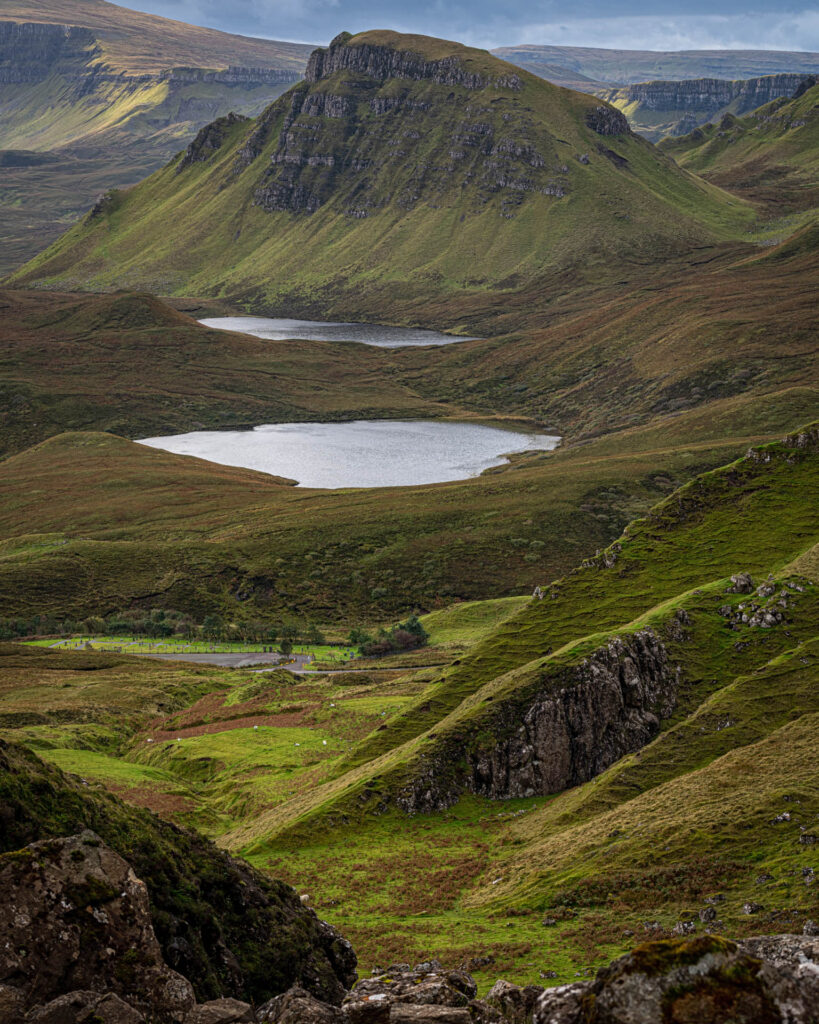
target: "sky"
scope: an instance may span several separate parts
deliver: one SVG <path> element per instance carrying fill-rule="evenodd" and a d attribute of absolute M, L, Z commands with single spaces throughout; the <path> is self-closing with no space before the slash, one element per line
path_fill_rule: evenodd
<path fill-rule="evenodd" d="M 124 6 L 230 32 L 325 45 L 337 32 L 381 28 L 435 35 L 486 48 L 523 43 L 661 50 L 700 49 L 775 49 L 819 51 L 819 0 L 812 4 L 800 0 L 690 0 L 622 0 L 618 5 L 595 0 L 540 0 L 511 4 L 488 0 L 228 0 L 118 0 Z"/>

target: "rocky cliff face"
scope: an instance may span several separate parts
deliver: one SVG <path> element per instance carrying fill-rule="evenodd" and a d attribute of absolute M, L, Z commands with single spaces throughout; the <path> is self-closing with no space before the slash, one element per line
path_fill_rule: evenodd
<path fill-rule="evenodd" d="M 253 89 L 265 85 L 274 86 L 291 84 L 302 78 L 299 73 L 292 70 L 231 66 L 226 70 L 218 70 L 190 67 L 175 67 L 164 72 L 158 77 L 162 81 L 167 81 L 177 85 L 187 84 L 214 83 Z"/>
<path fill-rule="evenodd" d="M 688 110 L 698 113 L 715 113 L 737 101 L 735 113 L 740 114 L 750 111 L 775 99 L 792 96 L 808 76 L 799 74 L 779 74 L 744 80 L 733 81 L 707 78 L 682 81 L 655 81 L 635 84 L 617 91 L 617 95 L 628 102 L 637 103 L 649 110 L 664 111 Z"/>
<path fill-rule="evenodd" d="M 0 860 L 0 983 L 17 991 L 26 1006 L 44 1004 L 67 993 L 81 991 L 112 992 L 142 1013 L 166 1022 L 182 1021 L 195 1002 L 192 984 L 165 964 L 151 922 L 147 888 L 127 863 L 90 830 L 65 839 L 41 841 Z"/>
<path fill-rule="evenodd" d="M 783 73 L 736 81 L 713 78 L 704 78 L 679 81 L 649 81 L 596 93 L 621 109 L 627 110 L 634 128 L 650 137 L 683 134 L 728 112 L 740 115 L 751 111 L 774 100 L 793 96 L 811 77 L 802 73 L 787 74 Z"/>
<path fill-rule="evenodd" d="M 310 57 L 305 74 L 306 82 L 316 83 L 341 71 L 348 71 L 364 75 L 378 81 L 384 81 L 389 78 L 416 81 L 427 80 L 439 85 L 460 86 L 473 91 L 491 86 L 500 89 L 520 90 L 521 84 L 519 76 L 513 73 L 491 77 L 468 71 L 457 57 L 453 56 L 437 60 L 426 60 L 420 55 L 411 51 L 369 44 L 348 45 L 345 33 L 333 40 L 328 49 L 318 48 Z"/>
<path fill-rule="evenodd" d="M 653 631 L 648 630 L 615 638 L 578 664 L 560 669 L 545 668 L 541 677 L 523 696 L 517 693 L 492 705 L 472 724 L 459 729 L 422 758 L 411 782 L 398 793 L 397 802 L 408 813 L 427 812 L 451 806 L 464 791 L 495 799 L 526 797 L 558 792 L 592 778 L 627 753 L 639 749 L 658 733 L 661 721 L 673 712 L 679 685 L 679 671 L 669 661 L 665 647 Z"/>
<path fill-rule="evenodd" d="M 476 194 L 476 210 L 500 194 L 504 216 L 511 217 L 529 192 L 561 199 L 571 190 L 569 165 L 557 157 L 555 141 L 548 133 L 535 130 L 533 120 L 512 111 L 501 97 L 512 97 L 521 90 L 521 78 L 513 73 L 481 74 L 469 68 L 456 56 L 431 61 L 412 51 L 367 43 L 350 44 L 342 37 L 327 49 L 315 50 L 309 62 L 304 83 L 262 116 L 240 152 L 235 171 L 240 172 L 256 160 L 273 136 L 278 140 L 267 170 L 254 191 L 254 203 L 266 210 L 313 214 L 332 199 L 338 199 L 345 216 L 362 219 L 389 205 L 407 211 L 423 201 L 435 207 L 447 205 L 447 194 Z M 625 119 L 614 109 L 600 106 L 590 116 L 588 127 L 605 135 L 629 130 Z M 441 86 L 451 91 L 430 94 L 428 86 Z"/>
<path fill-rule="evenodd" d="M 89 29 L 52 24 L 7 22 L 0 21 L 0 84 L 38 83 L 57 70 L 68 68 L 77 61 L 86 62 L 99 54 L 99 48 L 95 36 Z"/>

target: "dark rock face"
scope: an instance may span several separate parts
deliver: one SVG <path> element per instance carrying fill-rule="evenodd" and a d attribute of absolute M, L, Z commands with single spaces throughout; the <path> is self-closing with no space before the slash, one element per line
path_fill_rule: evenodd
<path fill-rule="evenodd" d="M 257 1020 L 263 1024 L 342 1024 L 342 1014 L 338 1008 L 319 1001 L 303 989 L 295 987 L 267 1002 L 257 1010 Z"/>
<path fill-rule="evenodd" d="M 25 1016 L 26 1024 L 96 1024 L 144 1024 L 144 1016 L 113 993 L 103 993 L 88 991 L 75 991 L 58 997 L 44 1005 L 36 1007 Z M 17 1024 L 22 1016 L 11 1021 L 2 1024 Z"/>
<path fill-rule="evenodd" d="M 108 794 L 91 791 L 18 746 L 0 741 L 0 852 L 14 851 L 44 836 L 58 837 L 89 826 L 115 851 L 126 859 L 147 888 L 156 935 L 166 963 L 191 982 L 200 1001 L 226 996 L 260 1003 L 298 983 L 321 1000 L 338 1004 L 356 979 L 356 957 L 348 941 L 301 903 L 291 886 L 260 874 L 243 861 L 233 858 L 201 837 L 127 805 Z"/>
<path fill-rule="evenodd" d="M 216 120 L 202 128 L 188 146 L 184 155 L 177 166 L 176 174 L 195 163 L 207 161 L 219 150 L 224 143 L 231 129 L 238 123 L 249 121 L 249 118 L 231 112 L 227 115 Z"/>
<path fill-rule="evenodd" d="M 461 971 L 445 970 L 438 961 L 433 960 L 411 968 L 409 964 L 394 964 L 370 979 L 361 980 L 342 1004 L 341 1021 L 345 1024 L 464 1024 L 517 1024 L 518 1016 L 509 1016 L 488 1001 L 476 1000 L 477 987 L 471 976 Z M 501 981 L 495 988 L 501 986 L 512 1002 L 523 1003 L 522 990 Z"/>
<path fill-rule="evenodd" d="M 78 60 L 86 60 L 100 51 L 92 31 L 86 28 L 53 24 L 35 23 L 0 22 L 0 84 L 39 83 L 55 70 L 60 70 Z"/>
<path fill-rule="evenodd" d="M 576 666 L 560 670 L 546 668 L 539 685 L 530 689 L 525 697 L 515 696 L 497 704 L 475 728 L 493 737 L 490 743 L 461 736 L 440 746 L 421 760 L 421 767 L 412 783 L 400 792 L 397 802 L 408 813 L 428 812 L 452 805 L 463 790 L 497 800 L 558 792 L 592 778 L 625 754 L 640 748 L 657 734 L 661 720 L 673 712 L 679 684 L 678 671 L 670 663 L 664 646 L 652 631 L 647 630 L 623 637 L 617 637 Z"/>
<path fill-rule="evenodd" d="M 408 211 L 423 201 L 438 209 L 473 194 L 475 213 L 499 196 L 502 216 L 511 217 L 528 192 L 560 199 L 570 193 L 569 167 L 557 159 L 554 139 L 546 132 L 532 132 L 532 118 L 490 105 L 497 99 L 507 105 L 521 84 L 517 75 L 486 76 L 469 71 L 457 56 L 429 62 L 417 54 L 384 46 L 349 45 L 345 39 L 313 54 L 303 83 L 263 114 L 241 150 L 234 169 L 238 174 L 259 157 L 278 127 L 277 144 L 254 191 L 254 203 L 269 212 L 312 213 L 334 199 L 344 215 L 361 219 L 389 206 Z M 435 98 L 415 85 L 420 82 L 446 87 Z M 430 153 L 429 139 L 432 132 L 441 144 Z"/>
<path fill-rule="evenodd" d="M 211 1001 L 195 1006 L 186 1017 L 185 1024 L 252 1024 L 257 1019 L 251 1006 L 247 1003 L 230 998 L 224 998 Z"/>
<path fill-rule="evenodd" d="M 0 981 L 20 990 L 30 1006 L 80 989 L 100 993 L 115 993 L 139 1012 L 161 1021 L 182 1021 L 195 1003 L 191 982 L 166 966 L 152 926 L 147 889 L 128 864 L 89 830 L 67 839 L 43 841 L 0 859 Z"/>
<path fill-rule="evenodd" d="M 587 125 L 600 135 L 611 136 L 630 133 L 628 122 L 624 115 L 613 107 L 605 106 L 598 106 L 587 113 L 586 119 Z"/>
<path fill-rule="evenodd" d="M 335 39 L 328 49 L 318 48 L 310 56 L 305 74 L 306 82 L 316 83 L 339 71 L 352 71 L 380 81 L 388 79 L 428 80 L 441 85 L 457 85 L 471 90 L 482 89 L 491 84 L 500 89 L 520 90 L 520 77 L 513 73 L 490 80 L 478 74 L 467 71 L 458 57 L 448 57 L 440 60 L 428 61 L 416 53 L 394 49 L 390 47 L 370 45 L 349 45 L 344 41 L 338 44 Z"/>
<path fill-rule="evenodd" d="M 532 985 L 521 987 L 499 979 L 487 994 L 485 1001 L 489 1006 L 497 1009 L 502 1015 L 504 1020 L 514 1024 L 530 1024 L 536 1004 L 544 991 L 543 987 Z"/>
<path fill-rule="evenodd" d="M 765 936 L 738 944 L 714 936 L 648 943 L 602 969 L 594 980 L 561 986 L 545 991 L 538 1001 L 533 1024 L 664 1024 L 668 1022 L 702 1021 L 711 1024 L 815 1024 L 819 1019 L 819 941 L 806 936 Z"/>

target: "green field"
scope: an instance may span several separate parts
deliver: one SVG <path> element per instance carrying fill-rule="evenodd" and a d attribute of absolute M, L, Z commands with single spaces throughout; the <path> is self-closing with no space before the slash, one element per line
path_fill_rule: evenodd
<path fill-rule="evenodd" d="M 127 636 L 116 637 L 108 636 L 76 636 L 65 639 L 42 639 L 26 641 L 27 645 L 65 651 L 98 650 L 136 655 L 141 654 L 190 654 L 221 653 L 232 654 L 277 652 L 279 648 L 276 643 L 260 644 L 235 642 L 213 643 L 201 641 L 186 642 L 172 639 L 162 640 L 150 640 L 143 637 Z M 321 644 L 307 644 L 295 643 L 292 649 L 293 654 L 307 655 L 314 660 L 323 663 L 345 663 L 356 653 L 352 648 Z"/>

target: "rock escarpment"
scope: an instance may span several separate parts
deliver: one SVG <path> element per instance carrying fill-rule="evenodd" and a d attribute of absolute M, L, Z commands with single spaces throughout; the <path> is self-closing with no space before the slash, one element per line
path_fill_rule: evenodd
<path fill-rule="evenodd" d="M 509 103 L 522 89 L 521 77 L 499 65 L 494 74 L 477 71 L 457 54 L 431 60 L 411 50 L 368 42 L 344 36 L 311 56 L 304 83 L 263 115 L 241 149 L 234 169 L 239 174 L 257 159 L 273 137 L 278 139 L 267 169 L 254 191 L 254 204 L 270 212 L 313 213 L 334 199 L 345 216 L 360 219 L 391 206 L 405 212 L 424 202 L 437 210 L 473 194 L 474 213 L 499 196 L 502 216 L 511 217 L 529 193 L 563 199 L 571 190 L 569 165 L 558 156 L 555 136 L 536 128 L 534 118 Z M 628 132 L 627 121 L 613 108 L 598 106 L 589 113 L 588 127 L 604 135 Z"/>
<path fill-rule="evenodd" d="M 658 733 L 661 721 L 673 712 L 679 685 L 679 671 L 670 661 L 664 645 L 653 631 L 647 630 L 615 638 L 577 664 L 555 668 L 546 663 L 531 683 L 486 705 L 470 722 L 453 726 L 448 736 L 434 742 L 433 749 L 419 756 L 411 781 L 398 792 L 397 803 L 408 813 L 427 812 L 451 806 L 464 791 L 496 800 L 556 793 L 594 777 L 625 754 L 641 748 Z"/>
<path fill-rule="evenodd" d="M 796 73 L 782 73 L 746 79 L 734 80 L 709 78 L 663 81 L 648 81 L 614 89 L 598 90 L 597 94 L 622 110 L 626 110 L 635 130 L 653 139 L 685 134 L 709 121 L 716 121 L 726 114 L 740 115 L 745 114 L 773 101 L 794 96 L 808 84 L 814 76 Z"/>
<path fill-rule="evenodd" d="M 466 69 L 459 57 L 453 56 L 430 60 L 416 52 L 371 44 L 348 44 L 349 36 L 344 33 L 331 42 L 330 47 L 316 49 L 310 57 L 305 74 L 306 82 L 316 83 L 340 71 L 356 72 L 379 81 L 390 79 L 427 80 L 439 85 L 460 86 L 472 90 L 483 89 L 490 85 L 500 89 L 521 90 L 521 78 L 512 71 L 506 74 L 488 76 Z"/>
<path fill-rule="evenodd" d="M 698 114 L 713 114 L 732 104 L 736 104 L 734 113 L 741 114 L 755 109 L 773 100 L 783 97 L 791 97 L 810 76 L 799 74 L 778 74 L 737 81 L 708 78 L 679 81 L 653 81 L 635 84 L 617 92 L 618 97 L 632 103 L 637 103 L 649 110 L 666 111 L 690 110 Z"/>
<path fill-rule="evenodd" d="M 189 981 L 165 965 L 151 922 L 147 889 L 128 864 L 89 830 L 70 838 L 40 841 L 15 854 L 6 854 L 0 861 L 0 983 L 18 991 L 26 1006 L 44 1004 L 72 992 L 114 993 L 139 1012 L 162 1021 L 183 1021 L 196 1000 Z"/>
<path fill-rule="evenodd" d="M 0 85 L 31 84 L 40 82 L 56 71 L 70 71 L 79 62 L 85 63 L 99 55 L 99 47 L 93 32 L 86 28 L 53 24 L 0 21 Z"/>

